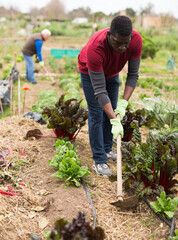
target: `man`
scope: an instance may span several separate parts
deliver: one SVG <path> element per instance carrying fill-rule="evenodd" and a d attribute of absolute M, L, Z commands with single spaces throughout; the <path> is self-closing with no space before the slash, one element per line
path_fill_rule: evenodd
<path fill-rule="evenodd" d="M 44 62 L 42 56 L 42 48 L 43 42 L 47 40 L 51 35 L 51 33 L 48 29 L 44 29 L 41 33 L 36 33 L 30 36 L 23 47 L 22 52 L 25 60 L 26 68 L 26 79 L 33 84 L 37 84 L 34 74 L 34 62 L 32 56 L 36 54 L 36 57 L 37 55 L 39 62 L 39 64 L 42 68 L 44 66 Z"/>
<path fill-rule="evenodd" d="M 142 39 L 139 33 L 132 29 L 132 22 L 127 16 L 118 16 L 113 19 L 109 28 L 101 30 L 94 34 L 80 52 L 78 59 L 78 64 L 81 76 L 81 80 L 88 107 L 88 114 L 89 136 L 94 162 L 93 168 L 99 176 L 110 176 L 112 173 L 107 163 L 109 158 L 116 162 L 117 158 L 117 154 L 112 150 L 113 140 L 113 133 L 115 139 L 119 134 L 123 135 L 123 128 L 119 118 L 115 118 L 117 114 L 120 114 L 121 120 L 125 113 L 125 109 L 137 83 L 142 47 Z M 118 74 L 128 61 L 128 71 L 123 98 L 118 101 L 119 83 L 119 79 Z"/>

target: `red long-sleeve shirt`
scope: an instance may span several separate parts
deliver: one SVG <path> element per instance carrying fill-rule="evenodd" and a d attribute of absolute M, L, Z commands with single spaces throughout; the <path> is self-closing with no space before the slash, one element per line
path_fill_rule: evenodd
<path fill-rule="evenodd" d="M 110 29 L 108 28 L 99 31 L 92 36 L 87 43 L 82 49 L 79 55 L 78 64 L 79 68 L 82 73 L 88 74 L 88 70 L 96 72 L 103 71 L 106 78 L 109 78 L 114 76 L 118 74 L 122 69 L 128 60 L 132 59 L 133 60 L 139 59 L 141 55 L 142 47 L 142 39 L 140 35 L 137 31 L 133 30 L 130 43 L 127 49 L 124 53 L 119 53 L 115 52 L 109 44 L 108 42 L 107 35 L 107 31 Z"/>

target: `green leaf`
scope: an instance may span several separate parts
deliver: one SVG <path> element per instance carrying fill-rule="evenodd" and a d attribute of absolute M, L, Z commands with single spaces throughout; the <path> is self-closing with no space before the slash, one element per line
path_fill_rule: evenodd
<path fill-rule="evenodd" d="M 165 191 L 162 191 L 160 195 L 160 198 L 158 199 L 160 199 L 164 202 L 166 199 L 166 195 Z"/>
<path fill-rule="evenodd" d="M 167 218 L 172 219 L 174 215 L 174 212 L 166 211 L 165 210 L 165 214 L 169 217 Z"/>
<path fill-rule="evenodd" d="M 73 179 L 74 182 L 77 187 L 80 187 L 80 184 L 78 180 L 77 179 Z"/>

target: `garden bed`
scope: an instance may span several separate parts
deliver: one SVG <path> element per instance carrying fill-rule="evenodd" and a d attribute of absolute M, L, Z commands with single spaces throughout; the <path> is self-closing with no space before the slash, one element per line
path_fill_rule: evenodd
<path fill-rule="evenodd" d="M 5 150 L 8 146 L 13 148 L 13 153 L 7 156 L 7 161 L 14 163 L 22 161 L 23 164 L 19 164 L 19 168 L 15 169 L 15 178 L 22 181 L 25 186 L 18 190 L 9 181 L 5 181 L 0 185 L 2 190 L 7 190 L 7 186 L 10 186 L 14 192 L 22 194 L 22 196 L 4 196 L 0 195 L 1 202 L 0 211 L 0 235 L 1 239 L 29 239 L 29 234 L 32 233 L 36 234 L 44 239 L 43 231 L 52 229 L 55 220 L 64 217 L 69 220 L 77 216 L 78 210 L 86 213 L 87 220 L 92 220 L 92 210 L 83 188 L 77 188 L 73 186 L 66 186 L 63 182 L 51 177 L 54 171 L 49 165 L 48 160 L 54 156 L 54 139 L 44 138 L 37 139 L 32 137 L 25 141 L 25 136 L 27 131 L 37 128 L 45 135 L 54 136 L 53 132 L 30 119 L 26 119 L 19 117 L 13 117 L 0 120 L 1 127 L 0 134 L 2 137 L 0 143 L 0 149 Z M 92 157 L 88 140 L 88 130 L 86 125 L 80 132 L 74 144 L 79 146 L 78 154 L 82 161 L 82 165 L 88 166 L 92 173 L 86 180 L 88 189 L 91 195 L 97 214 L 97 224 L 104 228 L 108 240 L 109 239 L 168 239 L 170 228 L 157 218 L 144 202 L 141 202 L 137 208 L 128 210 L 117 208 L 110 204 L 116 197 L 116 182 L 112 183 L 107 179 L 98 176 L 91 170 L 92 162 Z M 116 172 L 116 163 L 110 163 L 112 171 Z M 20 153 L 24 148 L 25 157 Z"/>

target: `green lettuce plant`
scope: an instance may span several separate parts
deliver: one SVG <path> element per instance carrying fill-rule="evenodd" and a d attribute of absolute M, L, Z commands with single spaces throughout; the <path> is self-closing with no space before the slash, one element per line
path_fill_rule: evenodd
<path fill-rule="evenodd" d="M 56 150 L 55 149 L 56 154 L 52 160 L 49 160 L 50 166 L 59 169 L 52 176 L 65 180 L 66 184 L 69 185 L 73 183 L 78 187 L 80 186 L 80 181 L 79 183 L 80 178 L 81 178 L 90 174 L 87 167 L 85 166 L 79 166 L 81 165 L 81 161 L 78 157 L 77 152 L 77 148 L 74 149 L 74 147 L 72 143 L 66 139 L 58 139 L 55 144 Z"/>
<path fill-rule="evenodd" d="M 176 210 L 178 210 L 177 206 L 178 204 L 178 197 L 176 197 L 172 199 L 169 196 L 167 199 L 166 194 L 164 190 L 162 193 L 161 191 L 160 197 L 157 197 L 157 201 L 153 202 L 150 202 L 150 205 L 153 210 L 157 213 L 161 214 L 164 218 L 165 217 L 169 219 L 172 219 L 174 215 Z"/>

